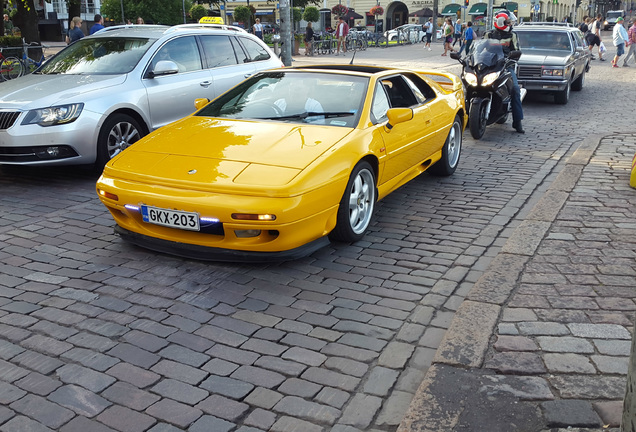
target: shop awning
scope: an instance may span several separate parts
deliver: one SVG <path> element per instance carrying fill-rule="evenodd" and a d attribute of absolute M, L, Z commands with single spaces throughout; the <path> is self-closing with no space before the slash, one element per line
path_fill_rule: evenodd
<path fill-rule="evenodd" d="M 486 15 L 488 3 L 475 3 L 470 9 L 468 13 L 470 15 L 478 15 L 476 16 Z"/>
<path fill-rule="evenodd" d="M 410 17 L 432 17 L 433 15 L 433 11 L 429 8 L 425 8 L 409 14 Z"/>
<path fill-rule="evenodd" d="M 445 16 L 449 16 L 456 15 L 458 10 L 462 7 L 458 4 L 449 4 L 445 6 L 440 15 Z"/>
<path fill-rule="evenodd" d="M 502 6 L 494 7 L 493 6 L 493 10 L 498 9 L 505 9 L 512 12 L 517 12 L 518 10 L 518 3 L 516 2 L 504 2 L 500 5 Z"/>
<path fill-rule="evenodd" d="M 354 10 L 350 9 L 348 11 L 343 17 L 347 21 L 351 19 L 362 19 L 363 17 L 363 16 L 355 12 Z"/>

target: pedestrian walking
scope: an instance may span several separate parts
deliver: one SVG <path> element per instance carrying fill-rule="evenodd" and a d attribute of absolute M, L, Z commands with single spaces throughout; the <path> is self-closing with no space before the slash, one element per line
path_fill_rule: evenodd
<path fill-rule="evenodd" d="M 431 50 L 431 43 L 434 25 L 433 24 L 433 18 L 431 17 L 425 25 L 426 35 L 426 39 L 425 48 L 427 48 L 430 52 Z"/>
<path fill-rule="evenodd" d="M 91 35 L 95 33 L 100 30 L 104 29 L 105 28 L 103 24 L 103 18 L 100 14 L 96 14 L 94 17 L 94 23 L 90 30 L 89 34 Z"/>
<path fill-rule="evenodd" d="M 614 68 L 618 68 L 618 61 L 621 55 L 625 54 L 625 45 L 629 42 L 629 38 L 628 34 L 623 25 L 624 19 L 623 17 L 618 17 L 615 25 L 613 29 L 613 44 L 616 48 L 616 53 L 614 58 L 612 61 L 612 65 Z"/>
<path fill-rule="evenodd" d="M 468 54 L 471 46 L 475 37 L 475 35 L 474 31 L 472 27 L 472 22 L 468 21 L 466 25 L 466 29 L 464 34 L 464 38 L 465 42 L 462 48 L 466 48 L 465 49 L 466 54 Z M 460 48 L 460 52 L 461 54 L 461 50 Z"/>
<path fill-rule="evenodd" d="M 598 56 L 600 61 L 606 61 L 603 57 L 603 52 L 601 48 L 602 41 L 600 36 L 603 23 L 601 14 L 598 14 L 596 18 L 593 22 L 590 27 L 590 32 L 586 40 L 588 42 L 590 53 L 591 53 L 595 44 L 598 48 Z"/>
<path fill-rule="evenodd" d="M 5 13 L 3 16 L 4 22 L 4 34 L 7 35 L 13 35 L 14 27 L 13 22 L 9 19 L 9 15 Z"/>
<path fill-rule="evenodd" d="M 66 40 L 67 44 L 70 44 L 84 37 L 85 36 L 81 28 L 81 26 L 83 21 L 80 17 L 76 16 L 72 18 L 70 24 L 70 28 Z"/>
<path fill-rule="evenodd" d="M 460 48 L 462 44 L 462 42 L 461 44 L 462 34 L 462 24 L 460 19 L 458 19 L 454 25 L 454 40 L 452 46 L 454 48 L 457 42 L 460 42 Z"/>
<path fill-rule="evenodd" d="M 636 17 L 630 21 L 632 23 L 628 31 L 628 42 L 627 44 L 628 48 L 628 52 L 625 58 L 623 63 L 623 67 L 629 67 L 628 62 L 631 57 L 636 61 Z"/>
<path fill-rule="evenodd" d="M 454 27 L 452 23 L 452 19 L 450 17 L 446 19 L 442 32 L 444 39 L 444 52 L 441 56 L 447 56 L 447 51 L 454 52 L 453 47 L 452 49 L 451 45 L 453 38 Z"/>
<path fill-rule="evenodd" d="M 314 55 L 313 48 L 314 32 L 312 27 L 312 23 L 310 20 L 307 24 L 305 36 L 305 55 L 313 56 Z"/>
<path fill-rule="evenodd" d="M 255 20 L 255 24 L 253 25 L 253 29 L 254 35 L 258 37 L 259 39 L 263 40 L 263 27 L 261 23 L 259 18 L 256 18 Z"/>
<path fill-rule="evenodd" d="M 337 51 L 335 55 L 338 56 L 340 52 L 342 46 L 342 51 L 344 56 L 346 53 L 346 38 L 349 32 L 349 26 L 345 21 L 343 16 L 339 16 L 339 23 L 336 28 L 337 46 Z"/>

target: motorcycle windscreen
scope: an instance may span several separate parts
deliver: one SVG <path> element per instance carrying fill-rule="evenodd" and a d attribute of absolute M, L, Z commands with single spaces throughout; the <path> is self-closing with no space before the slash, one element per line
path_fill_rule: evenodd
<path fill-rule="evenodd" d="M 474 42 L 471 46 L 468 55 L 468 65 L 472 68 L 476 68 L 477 65 L 481 65 L 484 69 L 495 66 L 504 62 L 505 58 L 504 52 L 500 41 L 496 39 L 482 39 Z"/>

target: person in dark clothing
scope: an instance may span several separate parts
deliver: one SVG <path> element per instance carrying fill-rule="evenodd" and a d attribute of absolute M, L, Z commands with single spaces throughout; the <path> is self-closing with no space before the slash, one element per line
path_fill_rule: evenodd
<path fill-rule="evenodd" d="M 504 10 L 496 13 L 494 19 L 494 29 L 487 32 L 483 38 L 496 39 L 500 41 L 504 53 L 507 57 L 511 52 L 519 50 L 519 44 L 516 34 L 512 32 L 513 22 L 517 20 L 511 12 Z M 514 67 L 507 69 L 511 72 L 514 85 L 512 93 L 512 112 L 513 120 L 512 127 L 519 133 L 526 133 L 522 126 L 523 112 L 520 94 L 520 89 Z"/>
<path fill-rule="evenodd" d="M 307 23 L 305 38 L 305 55 L 306 55 L 314 56 L 313 47 L 314 33 L 311 22 Z"/>

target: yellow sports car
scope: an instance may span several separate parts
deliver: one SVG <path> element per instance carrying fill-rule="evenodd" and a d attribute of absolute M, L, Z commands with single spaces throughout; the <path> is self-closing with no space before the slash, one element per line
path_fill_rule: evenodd
<path fill-rule="evenodd" d="M 257 74 L 212 101 L 196 100 L 198 112 L 153 132 L 110 161 L 97 183 L 97 193 L 116 221 L 116 232 L 130 242 L 150 249 L 193 258 L 229 261 L 261 261 L 293 259 L 310 253 L 327 244 L 330 239 L 348 242 L 361 240 L 370 225 L 376 201 L 425 171 L 438 175 L 451 175 L 458 165 L 466 119 L 462 82 L 452 74 L 430 71 L 413 71 L 371 66 L 341 65 L 278 69 Z"/>

